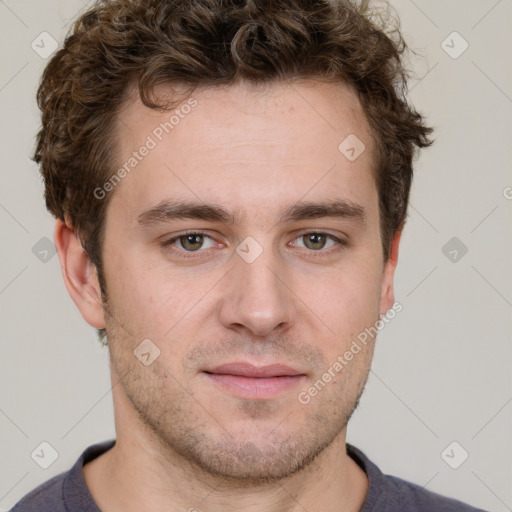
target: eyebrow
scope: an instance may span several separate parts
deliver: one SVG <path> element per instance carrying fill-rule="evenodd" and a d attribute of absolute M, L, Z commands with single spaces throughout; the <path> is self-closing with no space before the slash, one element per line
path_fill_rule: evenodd
<path fill-rule="evenodd" d="M 230 225 L 235 224 L 241 217 L 240 211 L 230 212 L 219 205 L 211 203 L 202 203 L 198 202 L 166 200 L 140 214 L 137 218 L 137 222 L 142 226 L 147 226 L 152 224 L 168 222 L 179 219 L 191 219 L 221 222 Z M 325 218 L 337 218 L 346 219 L 362 223 L 366 222 L 366 215 L 363 207 L 351 201 L 339 199 L 321 202 L 314 202 L 302 201 L 289 205 L 278 218 L 277 223 Z"/>

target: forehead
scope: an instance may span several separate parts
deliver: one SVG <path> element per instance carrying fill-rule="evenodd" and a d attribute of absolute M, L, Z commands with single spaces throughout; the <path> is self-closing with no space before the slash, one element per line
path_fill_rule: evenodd
<path fill-rule="evenodd" d="M 117 130 L 120 144 L 137 142 L 137 128 L 149 134 L 162 122 L 169 121 L 177 142 L 181 133 L 187 138 L 194 136 L 210 143 L 231 143 L 237 140 L 247 140 L 249 134 L 261 134 L 278 142 L 284 138 L 283 128 L 296 139 L 302 135 L 310 138 L 320 131 L 329 131 L 336 135 L 336 139 L 350 131 L 371 144 L 368 125 L 357 94 L 354 89 L 344 82 L 330 83 L 311 79 L 292 82 L 272 82 L 261 84 L 241 83 L 234 85 L 196 88 L 187 100 L 184 87 L 179 84 L 155 87 L 155 98 L 162 103 L 169 102 L 173 107 L 165 112 L 145 107 L 134 87 L 130 88 L 128 98 L 118 117 Z M 244 131 L 236 130 L 243 124 Z M 192 99 L 195 104 L 189 109 Z M 295 121 L 303 121 L 299 126 Z"/>
<path fill-rule="evenodd" d="M 363 189 L 373 185 L 374 147 L 369 128 L 356 93 L 344 83 L 330 84 L 312 81 L 255 85 L 244 83 L 231 86 L 202 88 L 167 111 L 146 108 L 134 93 L 118 117 L 117 130 L 116 165 L 120 167 L 135 157 L 136 163 L 116 189 L 112 200 L 122 200 L 128 205 L 146 208 L 170 197 L 190 198 L 236 205 L 238 210 L 249 209 L 251 202 L 271 205 L 283 202 L 293 202 L 306 195 L 313 200 L 315 195 L 326 197 L 341 194 L 356 202 Z M 155 92 L 162 100 L 180 97 L 170 87 L 162 87 Z M 347 142 L 358 151 L 365 148 L 356 160 L 347 158 Z M 145 146 L 151 148 L 147 151 L 138 151 Z"/>

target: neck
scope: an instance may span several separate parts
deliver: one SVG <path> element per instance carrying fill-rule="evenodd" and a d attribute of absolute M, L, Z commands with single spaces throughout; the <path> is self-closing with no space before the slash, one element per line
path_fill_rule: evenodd
<path fill-rule="evenodd" d="M 213 512 L 239 510 L 264 512 L 329 511 L 358 512 L 361 508 L 368 489 L 368 481 L 364 472 L 345 452 L 345 429 L 315 460 L 302 470 L 277 482 L 248 484 L 229 480 L 206 473 L 189 461 L 149 440 L 145 437 L 131 436 L 118 436 L 113 448 L 84 467 L 85 480 L 95 501 L 103 512 L 150 510 L 157 512 L 180 510 Z"/>

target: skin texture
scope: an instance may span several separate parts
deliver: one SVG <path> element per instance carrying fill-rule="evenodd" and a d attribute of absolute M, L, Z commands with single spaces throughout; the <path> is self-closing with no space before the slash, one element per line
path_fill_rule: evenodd
<path fill-rule="evenodd" d="M 363 390 L 369 371 L 375 343 L 374 338 L 307 404 L 300 403 L 297 395 L 315 383 L 366 327 L 371 327 L 393 304 L 393 276 L 397 259 L 399 233 L 394 238 L 391 258 L 384 263 L 379 228 L 378 194 L 373 176 L 374 152 L 369 129 L 355 93 L 347 85 L 305 81 L 260 87 L 247 84 L 194 91 L 197 104 L 111 192 L 102 257 L 109 304 L 102 304 L 96 273 L 69 226 L 57 220 L 55 238 L 67 288 L 88 324 L 108 330 L 117 441 L 114 448 L 83 468 L 87 484 L 102 511 L 171 510 L 348 511 L 359 511 L 368 489 L 366 475 L 345 452 L 346 425 Z M 298 384 L 270 399 L 245 399 L 211 381 L 203 371 L 233 361 L 246 361 L 258 366 L 282 362 L 304 375 Z M 171 114 L 145 108 L 134 94 L 118 117 L 116 161 L 120 167 Z M 142 225 L 137 218 L 163 201 L 178 199 L 218 205 L 239 215 L 234 224 L 208 220 L 179 219 Z M 321 218 L 278 223 L 283 209 L 299 201 L 321 202 L 341 199 L 364 208 L 364 218 Z M 337 147 L 351 133 L 365 143 L 367 149 L 354 161 L 349 161 Z M 134 355 L 134 350 L 146 338 L 159 348 L 161 355 L 146 367 Z M 235 250 L 248 237 L 255 239 L 263 252 L 249 264 Z M 193 252 L 185 242 L 163 243 L 189 230 L 208 234 Z M 304 232 L 330 234 L 347 243 L 341 246 L 330 238 L 308 245 Z M 160 94 L 172 94 L 170 88 L 161 88 Z"/>

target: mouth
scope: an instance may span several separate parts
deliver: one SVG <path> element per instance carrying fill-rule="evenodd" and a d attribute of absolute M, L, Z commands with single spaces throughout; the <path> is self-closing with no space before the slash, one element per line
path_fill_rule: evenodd
<path fill-rule="evenodd" d="M 302 383 L 306 378 L 306 374 L 300 371 L 283 364 L 274 364 L 260 367 L 244 362 L 234 362 L 221 365 L 203 372 L 208 379 L 223 390 L 241 398 L 261 400 L 274 398 L 283 393 L 292 389 Z"/>

